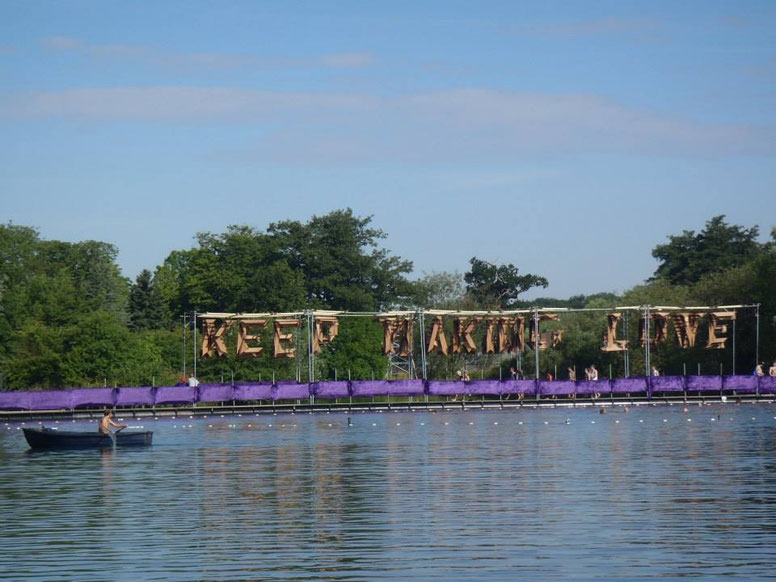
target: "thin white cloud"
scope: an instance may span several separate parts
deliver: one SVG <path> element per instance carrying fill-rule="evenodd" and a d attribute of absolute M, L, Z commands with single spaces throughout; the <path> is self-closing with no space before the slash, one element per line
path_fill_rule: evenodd
<path fill-rule="evenodd" d="M 43 38 L 40 45 L 51 51 L 79 54 L 90 58 L 106 60 L 129 60 L 140 61 L 150 65 L 162 67 L 223 69 L 246 68 L 272 68 L 276 67 L 299 68 L 309 68 L 314 67 L 352 69 L 372 66 L 375 62 L 374 56 L 369 53 L 359 52 L 318 55 L 305 58 L 275 57 L 221 53 L 177 53 L 156 49 L 149 46 L 138 45 L 89 43 L 77 38 L 61 36 Z"/>
<path fill-rule="evenodd" d="M 474 89 L 451 90 L 388 98 L 358 93 L 286 93 L 237 88 L 164 87 L 103 88 L 0 97 L 0 119 L 67 118 L 97 122 L 132 121 L 146 123 L 226 123 L 259 124 L 270 132 L 250 150 L 223 153 L 236 159 L 270 160 L 302 164 L 339 164 L 381 162 L 446 162 L 462 160 L 511 160 L 533 155 L 554 155 L 576 153 L 619 153 L 689 155 L 726 155 L 747 153 L 776 154 L 776 131 L 770 126 L 753 127 L 729 124 L 704 124 L 634 108 L 594 95 L 559 95 Z"/>

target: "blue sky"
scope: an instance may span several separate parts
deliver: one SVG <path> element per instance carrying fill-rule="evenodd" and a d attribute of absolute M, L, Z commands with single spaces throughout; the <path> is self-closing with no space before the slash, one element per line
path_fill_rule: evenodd
<path fill-rule="evenodd" d="M 726 214 L 730 223 L 760 227 L 764 239 L 776 221 L 776 3 L 772 2 L 332 2 L 203 2 L 0 1 L 0 220 L 38 227 L 44 239 L 103 240 L 118 245 L 122 270 L 129 277 L 160 264 L 171 250 L 190 248 L 198 231 L 222 232 L 230 224 L 248 224 L 262 229 L 275 220 L 307 218 L 348 206 L 388 233 L 384 246 L 415 264 L 416 273 L 466 270 L 473 255 L 548 277 L 551 286 L 539 294 L 559 297 L 599 291 L 622 291 L 648 278 L 656 268 L 650 249 L 685 229 L 699 230 L 713 215 Z"/>

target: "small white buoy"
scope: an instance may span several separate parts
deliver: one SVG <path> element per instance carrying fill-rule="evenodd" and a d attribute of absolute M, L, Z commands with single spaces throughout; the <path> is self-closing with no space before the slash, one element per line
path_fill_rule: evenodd
<path fill-rule="evenodd" d="M 592 422 L 591 420 L 591 424 L 595 424 L 595 423 L 594 419 Z"/>
<path fill-rule="evenodd" d="M 397 421 L 396 426 L 400 426 L 400 422 L 399 424 Z"/>
<path fill-rule="evenodd" d="M 643 419 L 639 419 L 639 422 L 642 423 L 643 423 Z"/>
<path fill-rule="evenodd" d="M 667 419 L 663 419 L 663 422 L 667 422 Z"/>
<path fill-rule="evenodd" d="M 473 422 L 469 422 L 469 425 L 473 425 L 475 423 Z"/>
<path fill-rule="evenodd" d="M 548 421 L 544 421 L 544 424 L 547 425 L 548 423 Z"/>
<path fill-rule="evenodd" d="M 524 423 L 521 421 L 520 420 L 518 424 L 521 425 Z"/>
<path fill-rule="evenodd" d="M 688 417 L 687 422 L 691 422 L 692 420 L 693 419 L 689 418 Z"/>
<path fill-rule="evenodd" d="M 420 425 L 423 426 L 426 424 L 423 422 L 421 422 Z"/>
<path fill-rule="evenodd" d="M 376 423 L 372 423 L 373 428 L 375 425 L 376 427 Z"/>
<path fill-rule="evenodd" d="M 615 423 L 619 424 L 621 422 L 619 420 L 615 420 Z"/>
<path fill-rule="evenodd" d="M 495 422 L 492 424 L 497 425 L 498 425 L 498 422 Z"/>
<path fill-rule="evenodd" d="M 450 424 L 447 422 L 444 423 L 446 426 Z"/>

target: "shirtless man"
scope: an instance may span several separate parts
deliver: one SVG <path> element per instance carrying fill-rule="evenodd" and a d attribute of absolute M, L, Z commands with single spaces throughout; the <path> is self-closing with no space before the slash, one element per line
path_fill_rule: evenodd
<path fill-rule="evenodd" d="M 98 425 L 98 431 L 100 434 L 111 435 L 112 433 L 109 426 L 120 428 L 127 428 L 127 425 L 119 424 L 114 421 L 112 417 L 113 413 L 110 409 L 106 409 L 104 415 Z"/>

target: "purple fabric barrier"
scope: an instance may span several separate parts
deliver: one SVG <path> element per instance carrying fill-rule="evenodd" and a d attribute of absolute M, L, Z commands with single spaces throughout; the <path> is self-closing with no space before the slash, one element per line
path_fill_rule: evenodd
<path fill-rule="evenodd" d="M 232 394 L 229 399 L 241 402 L 263 400 L 271 400 L 273 395 L 273 388 L 271 382 L 241 382 L 236 384 L 233 388 Z"/>
<path fill-rule="evenodd" d="M 198 388 L 198 402 L 225 402 L 232 401 L 234 399 L 234 387 L 228 384 L 212 383 L 200 384 Z"/>
<path fill-rule="evenodd" d="M 154 396 L 155 389 L 151 387 L 120 387 L 115 390 L 114 400 L 116 406 L 130 406 L 147 405 L 151 406 L 155 403 Z"/>
<path fill-rule="evenodd" d="M 415 396 L 424 394 L 425 388 L 423 380 L 397 380 L 389 381 L 385 380 L 375 381 L 351 381 L 351 388 L 353 397 L 368 397 L 390 395 Z"/>
<path fill-rule="evenodd" d="M 536 396 L 536 384 L 535 380 L 506 380 L 501 382 L 501 395 L 511 395 L 522 394 L 528 396 Z"/>
<path fill-rule="evenodd" d="M 30 392 L 26 391 L 0 391 L 0 410 L 30 410 Z"/>
<path fill-rule="evenodd" d="M 687 391 L 712 392 L 719 392 L 722 388 L 722 377 L 717 375 L 718 376 L 685 376 L 685 383 Z"/>
<path fill-rule="evenodd" d="M 776 377 L 764 376 L 759 378 L 759 392 L 762 394 L 776 394 Z"/>
<path fill-rule="evenodd" d="M 652 392 L 684 392 L 685 388 L 684 376 L 660 376 L 658 377 L 652 377 L 649 379 Z"/>
<path fill-rule="evenodd" d="M 596 394 L 603 395 L 607 395 L 611 393 L 611 388 L 609 380 L 598 380 L 592 381 L 584 380 L 576 381 L 576 394 L 592 396 Z"/>
<path fill-rule="evenodd" d="M 459 395 L 468 393 L 468 388 L 466 383 L 462 381 L 435 381 L 433 380 L 428 382 L 428 393 L 431 395 Z"/>
<path fill-rule="evenodd" d="M 66 409 L 72 408 L 72 391 L 68 390 L 46 390 L 42 391 L 30 391 L 30 410 L 43 410 Z"/>
<path fill-rule="evenodd" d="M 476 395 L 495 395 L 497 396 L 501 394 L 502 384 L 499 380 L 477 380 L 475 381 L 465 382 L 466 386 L 466 393 Z"/>
<path fill-rule="evenodd" d="M 323 382 L 316 382 L 312 384 L 311 391 L 317 398 L 344 398 L 350 396 L 349 386 L 349 382 L 345 381 L 327 381 Z"/>
<path fill-rule="evenodd" d="M 156 388 L 154 404 L 158 405 L 165 404 L 190 404 L 197 401 L 197 388 L 186 386 L 161 386 Z"/>
<path fill-rule="evenodd" d="M 648 387 L 646 377 L 633 377 L 629 378 L 623 378 L 611 380 L 611 390 L 613 394 L 629 394 L 644 393 L 648 391 Z"/>
<path fill-rule="evenodd" d="M 723 376 L 723 390 L 735 390 L 736 393 L 741 394 L 755 393 L 758 385 L 758 377 L 754 375 L 746 376 L 734 376 L 731 375 L 727 376 Z"/>
<path fill-rule="evenodd" d="M 85 407 L 108 407 L 112 408 L 114 404 L 114 390 L 111 388 L 95 388 L 91 389 L 76 389 L 72 390 L 72 408 Z"/>
<path fill-rule="evenodd" d="M 310 388 L 310 384 L 306 383 L 286 382 L 279 382 L 273 387 L 272 394 L 272 400 L 300 400 L 309 399 L 311 393 Z"/>
<path fill-rule="evenodd" d="M 540 396 L 556 396 L 560 395 L 565 396 L 575 394 L 576 390 L 576 384 L 574 381 L 562 380 L 556 381 L 539 381 L 539 392 Z"/>

